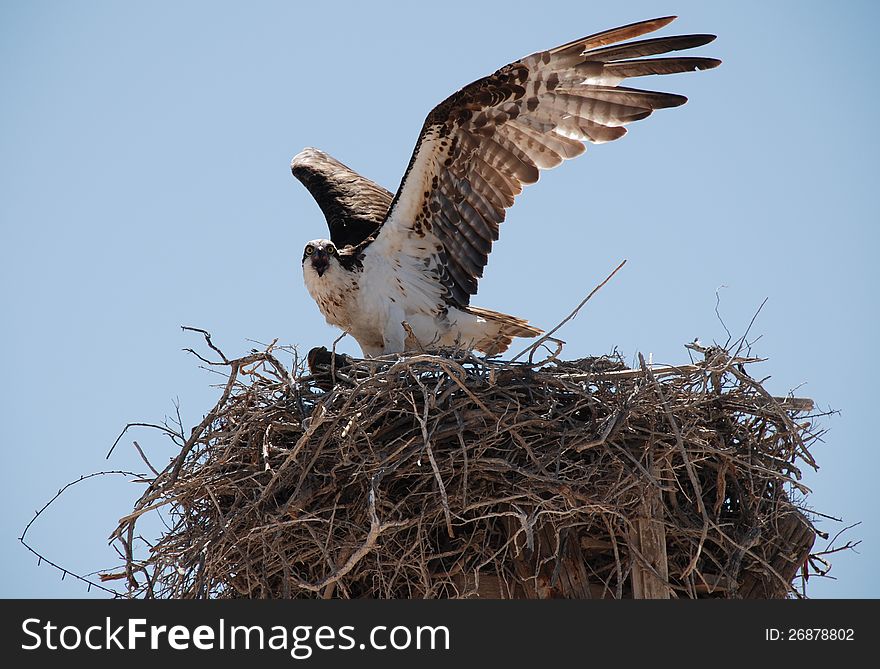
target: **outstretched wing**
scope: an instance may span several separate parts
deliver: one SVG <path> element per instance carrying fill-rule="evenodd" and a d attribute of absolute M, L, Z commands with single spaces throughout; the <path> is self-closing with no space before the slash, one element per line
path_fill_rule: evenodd
<path fill-rule="evenodd" d="M 442 284 L 447 302 L 464 308 L 470 301 L 508 208 L 525 185 L 537 182 L 540 169 L 548 169 L 585 151 L 584 142 L 600 143 L 617 139 L 627 132 L 623 125 L 647 117 L 655 109 L 678 106 L 687 101 L 683 96 L 627 88 L 617 85 L 626 78 L 707 69 L 719 65 L 718 59 L 677 57 L 645 58 L 706 44 L 715 38 L 711 35 L 678 36 L 619 43 L 659 29 L 676 17 L 665 17 L 613 29 L 523 58 L 461 89 L 439 105 L 428 115 L 406 172 L 375 243 L 388 258 L 403 255 L 424 263 Z"/>
<path fill-rule="evenodd" d="M 359 244 L 379 229 L 388 212 L 392 197 L 391 193 L 320 150 L 307 148 L 292 158 L 291 167 L 292 174 L 305 185 L 319 205 L 326 218 L 332 240 L 337 247 Z"/>

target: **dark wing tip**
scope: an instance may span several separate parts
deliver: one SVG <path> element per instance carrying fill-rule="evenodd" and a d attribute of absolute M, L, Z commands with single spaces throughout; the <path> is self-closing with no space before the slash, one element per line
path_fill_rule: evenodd
<path fill-rule="evenodd" d="M 692 48 L 705 45 L 710 43 L 717 39 L 717 36 L 713 34 L 697 34 L 693 35 L 689 35 L 693 40 L 691 49 Z"/>

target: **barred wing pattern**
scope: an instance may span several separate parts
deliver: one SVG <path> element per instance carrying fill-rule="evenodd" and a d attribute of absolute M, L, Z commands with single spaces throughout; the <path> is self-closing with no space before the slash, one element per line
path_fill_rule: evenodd
<path fill-rule="evenodd" d="M 538 181 L 540 169 L 549 169 L 584 152 L 586 142 L 598 143 L 614 140 L 626 133 L 624 125 L 646 117 L 656 109 L 679 106 L 687 100 L 683 96 L 628 88 L 617 85 L 626 78 L 709 69 L 721 63 L 717 59 L 694 57 L 646 58 L 706 44 L 715 38 L 711 35 L 672 36 L 617 44 L 664 27 L 676 17 L 664 17 L 609 30 L 516 61 L 456 92 L 429 113 L 401 184 L 374 244 L 386 257 L 403 256 L 422 263 L 441 282 L 446 304 L 465 308 L 476 289 L 506 211 L 525 185 Z M 433 292 L 428 285 L 412 286 L 417 292 Z"/>

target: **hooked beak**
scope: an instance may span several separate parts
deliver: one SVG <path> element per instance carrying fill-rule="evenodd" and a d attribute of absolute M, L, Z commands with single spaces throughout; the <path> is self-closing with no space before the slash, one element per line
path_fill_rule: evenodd
<path fill-rule="evenodd" d="M 329 256 L 324 250 L 316 250 L 311 259 L 312 264 L 319 277 L 323 276 L 329 266 Z"/>

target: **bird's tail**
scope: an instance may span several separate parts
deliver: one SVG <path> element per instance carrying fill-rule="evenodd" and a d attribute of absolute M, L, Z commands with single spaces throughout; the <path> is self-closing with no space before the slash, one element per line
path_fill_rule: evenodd
<path fill-rule="evenodd" d="M 477 318 L 478 337 L 474 341 L 473 347 L 488 355 L 495 355 L 505 352 L 509 347 L 514 337 L 534 337 L 544 333 L 541 329 L 531 326 L 526 320 L 502 313 L 482 308 L 469 306 L 464 310 Z"/>

